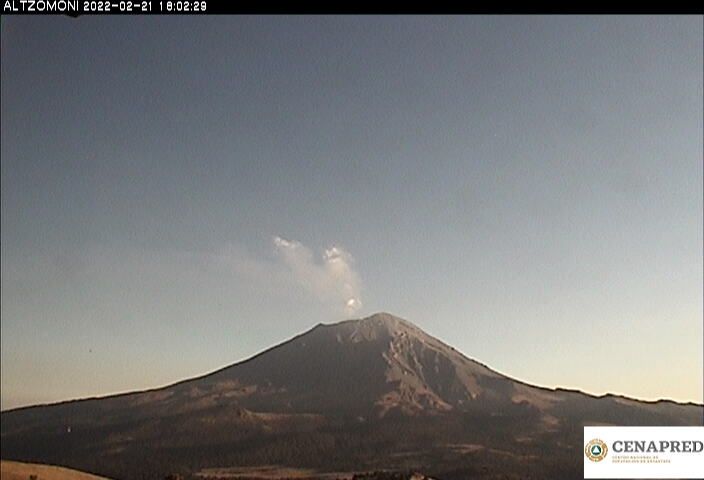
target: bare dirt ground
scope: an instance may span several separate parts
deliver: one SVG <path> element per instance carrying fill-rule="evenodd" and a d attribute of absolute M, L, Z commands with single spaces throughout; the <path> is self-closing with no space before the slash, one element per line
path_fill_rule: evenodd
<path fill-rule="evenodd" d="M 322 473 L 307 469 L 301 469 L 272 465 L 273 466 L 251 467 L 211 468 L 202 470 L 196 474 L 201 478 L 236 479 L 241 478 L 252 479 L 271 480 L 283 478 L 297 479 L 344 480 L 352 479 L 353 473 Z"/>
<path fill-rule="evenodd" d="M 0 477 L 4 480 L 29 480 L 31 476 L 36 476 L 36 480 L 108 480 L 103 477 L 101 477 L 86 473 L 57 466 L 25 463 L 4 460 L 0 462 Z"/>

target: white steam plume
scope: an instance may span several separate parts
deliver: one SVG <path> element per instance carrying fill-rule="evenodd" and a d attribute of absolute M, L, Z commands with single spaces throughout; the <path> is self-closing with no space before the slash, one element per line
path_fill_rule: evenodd
<path fill-rule="evenodd" d="M 353 267 L 353 257 L 341 247 L 333 246 L 324 251 L 321 257 L 318 261 L 312 251 L 299 242 L 287 240 L 278 236 L 273 239 L 276 251 L 292 274 L 295 281 L 322 301 L 342 306 L 348 314 L 352 314 L 361 308 L 360 292 L 361 286 L 359 276 Z"/>

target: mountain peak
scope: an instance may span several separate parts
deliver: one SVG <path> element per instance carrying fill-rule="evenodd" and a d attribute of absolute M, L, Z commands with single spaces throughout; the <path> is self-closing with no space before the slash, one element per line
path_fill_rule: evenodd
<path fill-rule="evenodd" d="M 557 453 L 567 455 L 581 444 L 580 428 L 585 424 L 668 425 L 701 424 L 702 406 L 665 403 L 650 404 L 611 396 L 596 398 L 578 392 L 538 388 L 502 375 L 469 358 L 405 320 L 383 311 L 364 318 L 318 326 L 255 356 L 212 373 L 154 390 L 2 412 L 2 458 L 33 458 L 55 464 L 58 453 L 67 455 L 66 463 L 86 460 L 85 469 L 98 471 L 93 458 L 108 465 L 103 473 L 115 478 L 165 477 L 160 469 L 172 459 L 184 457 L 184 469 L 195 465 L 208 466 L 282 464 L 292 460 L 310 467 L 326 457 L 337 472 L 340 466 L 401 468 L 427 464 L 429 452 L 438 452 L 453 465 L 467 465 L 467 453 L 483 451 L 471 460 L 488 458 L 491 468 L 520 456 L 505 455 L 513 447 L 536 458 L 545 453 L 545 445 L 563 444 Z M 135 477 L 125 474 L 124 465 L 139 464 Z M 545 470 L 549 473 L 531 476 L 538 479 L 555 476 L 556 470 Z M 155 458 L 145 473 L 144 461 Z M 350 445 L 343 453 L 338 457 L 340 445 Z M 173 455 L 177 447 L 189 455 Z M 474 477 L 473 471 L 456 478 Z"/>
<path fill-rule="evenodd" d="M 372 321 L 387 322 L 396 323 L 401 322 L 410 323 L 410 322 L 388 312 L 381 311 L 372 314 L 366 317 L 359 319 L 361 321 Z"/>
<path fill-rule="evenodd" d="M 356 321 L 367 323 L 385 325 L 395 327 L 401 325 L 409 327 L 418 328 L 413 324 L 406 320 L 394 315 L 387 312 L 378 312 L 366 317 L 362 318 Z"/>
<path fill-rule="evenodd" d="M 390 325 L 394 326 L 402 324 L 414 326 L 412 323 L 406 320 L 387 312 L 381 312 L 374 313 L 366 317 L 345 320 L 332 323 L 322 323 L 319 325 L 328 326 L 333 326 L 358 323 L 356 324 L 381 325 Z"/>
<path fill-rule="evenodd" d="M 378 312 L 366 317 L 357 319 L 351 319 L 329 324 L 319 324 L 314 330 L 321 328 L 328 332 L 333 333 L 339 338 L 347 338 L 353 341 L 366 340 L 375 340 L 395 338 L 406 335 L 413 337 L 430 337 L 427 333 L 412 323 L 406 320 L 386 312 Z"/>

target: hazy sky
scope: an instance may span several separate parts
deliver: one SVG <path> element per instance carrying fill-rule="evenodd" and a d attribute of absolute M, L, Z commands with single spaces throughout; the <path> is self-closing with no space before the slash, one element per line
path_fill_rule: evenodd
<path fill-rule="evenodd" d="M 311 327 L 382 310 L 397 314 L 495 369 L 528 382 L 642 397 L 702 401 L 702 41 L 702 17 L 511 17 L 386 17 L 164 17 L 2 18 L 1 224 L 2 228 L 2 408 L 162 385 L 233 363 Z"/>

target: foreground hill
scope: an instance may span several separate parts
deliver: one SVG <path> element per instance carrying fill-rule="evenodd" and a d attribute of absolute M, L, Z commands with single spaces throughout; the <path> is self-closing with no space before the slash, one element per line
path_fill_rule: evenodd
<path fill-rule="evenodd" d="M 611 395 L 596 397 L 575 391 L 535 387 L 500 374 L 467 357 L 408 322 L 388 314 L 378 314 L 365 319 L 319 326 L 256 356 L 213 373 L 159 389 L 109 397 L 18 409 L 1 413 L 2 457 L 74 466 L 118 478 L 153 478 L 171 472 L 189 475 L 204 469 L 277 465 L 317 472 L 375 470 L 421 470 L 437 478 L 503 478 L 578 477 L 582 470 L 581 449 L 583 424 L 654 425 L 702 425 L 704 407 L 667 401 L 645 402 Z"/>
<path fill-rule="evenodd" d="M 27 480 L 35 476 L 37 480 L 107 480 L 107 479 L 86 473 L 56 466 L 35 464 L 7 461 L 0 461 L 0 477 L 3 480 Z"/>

